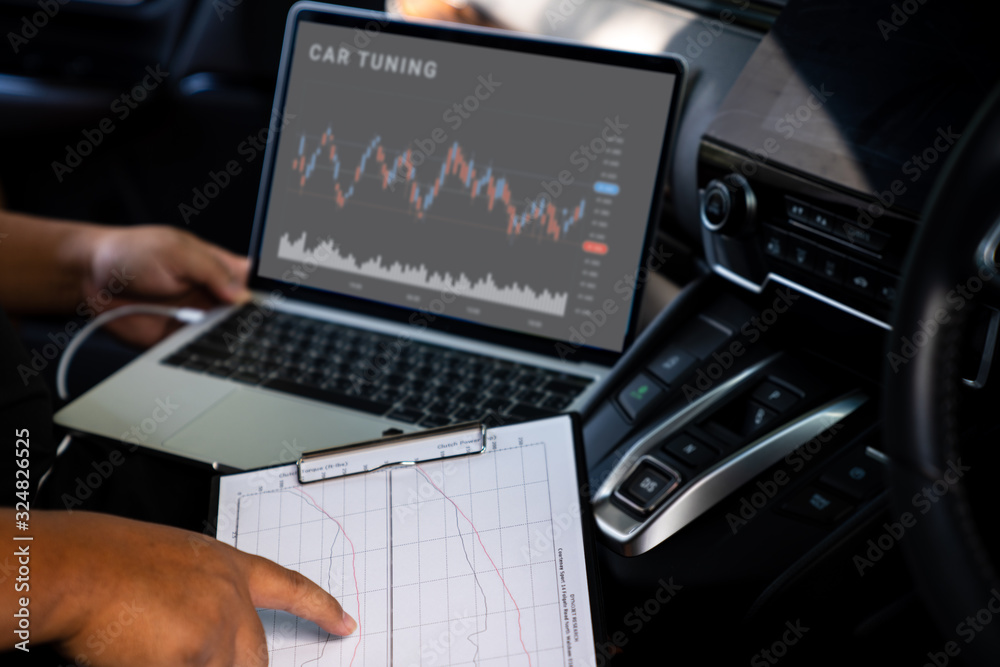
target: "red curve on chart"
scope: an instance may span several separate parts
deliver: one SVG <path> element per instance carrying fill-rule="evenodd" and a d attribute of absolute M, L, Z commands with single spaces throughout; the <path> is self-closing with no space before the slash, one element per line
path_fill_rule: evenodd
<path fill-rule="evenodd" d="M 528 659 L 528 665 L 531 667 L 531 657 L 524 642 L 521 624 L 521 612 L 499 569 L 486 549 L 476 527 L 457 504 L 440 488 L 420 465 L 414 466 L 434 488 L 441 494 L 443 498 L 450 502 L 461 515 L 469 524 L 473 531 L 483 550 L 497 574 L 504 588 L 514 605 L 518 615 L 518 625 L 519 639 L 523 649 Z"/>
<path fill-rule="evenodd" d="M 296 489 L 299 493 L 307 498 L 315 508 L 336 524 L 349 544 L 352 552 L 352 565 L 356 594 L 357 602 L 358 642 L 355 647 L 351 660 L 350 665 L 353 665 L 361 640 L 360 621 L 361 617 L 360 606 L 360 591 L 358 585 L 356 566 L 356 553 L 353 543 L 339 521 L 328 513 L 312 496 L 302 489 Z"/>

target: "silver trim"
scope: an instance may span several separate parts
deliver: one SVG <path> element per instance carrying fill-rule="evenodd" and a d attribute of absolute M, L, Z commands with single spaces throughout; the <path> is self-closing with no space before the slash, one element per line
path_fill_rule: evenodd
<path fill-rule="evenodd" d="M 739 385 L 759 372 L 781 355 L 776 353 L 746 369 L 700 397 L 681 410 L 668 417 L 659 425 L 649 430 L 635 442 L 616 464 L 614 471 L 604 480 L 593 496 L 593 501 L 596 505 L 598 500 L 609 495 L 633 470 L 646 451 L 639 451 L 647 438 L 663 433 L 664 435 L 677 424 L 686 424 L 696 420 L 704 413 L 729 396 Z M 620 473 L 624 462 L 628 470 L 626 474 Z"/>
<path fill-rule="evenodd" d="M 745 219 L 740 223 L 743 227 L 749 229 L 756 218 L 757 202 L 756 196 L 748 180 L 739 173 L 731 173 L 721 178 L 712 180 L 699 193 L 699 214 L 703 226 L 710 231 L 719 232 L 728 222 L 733 211 L 734 201 L 733 192 L 737 190 L 743 195 L 744 215 Z M 707 190 L 720 187 L 728 202 L 728 210 L 723 220 L 719 223 L 711 223 L 707 218 L 704 207 Z"/>
<path fill-rule="evenodd" d="M 709 189 L 719 189 L 716 185 L 716 181 L 711 181 L 700 194 L 700 216 L 703 226 L 707 229 L 713 232 L 718 232 L 727 222 L 732 211 L 732 197 L 727 188 L 722 186 L 720 190 L 725 198 L 727 206 L 727 210 L 725 215 L 721 222 L 717 223 L 713 223 L 708 220 L 705 209 Z"/>
<path fill-rule="evenodd" d="M 990 230 L 980 243 L 977 252 L 983 268 L 996 272 L 998 268 L 996 254 L 1000 245 L 1000 219 L 999 217 Z"/>
<path fill-rule="evenodd" d="M 638 555 L 649 551 L 680 530 L 743 485 L 807 441 L 817 436 L 856 410 L 868 399 L 861 391 L 853 391 L 810 412 L 779 430 L 752 443 L 697 478 L 679 493 L 675 494 L 650 517 L 643 521 L 635 519 L 610 502 L 611 491 L 624 481 L 623 472 L 630 474 L 636 465 L 618 466 L 602 485 L 594 502 L 595 519 L 610 546 L 626 556 Z M 630 450 L 625 462 L 644 455 L 661 444 L 668 435 L 678 431 L 695 419 L 679 419 L 680 415 L 670 419 L 638 440 Z M 722 394 L 731 393 L 732 381 L 717 390 Z"/>
<path fill-rule="evenodd" d="M 404 433 L 351 444 L 302 453 L 296 464 L 299 485 L 305 485 L 336 478 L 342 478 L 375 472 L 386 468 L 415 466 L 422 461 L 437 461 L 484 454 L 487 450 L 487 426 L 482 421 L 471 421 L 423 430 L 413 433 Z M 479 431 L 480 449 L 444 454 L 440 448 L 431 449 L 431 455 L 420 458 L 405 459 L 389 458 L 383 463 L 370 467 L 366 464 L 360 469 L 350 471 L 346 468 L 335 475 L 328 476 L 325 471 L 320 471 L 318 476 L 308 477 L 316 472 L 314 466 L 318 460 L 341 459 L 354 452 L 374 453 L 380 450 L 397 448 L 401 445 L 424 444 L 430 440 L 440 439 L 456 433 L 475 431 Z"/>
<path fill-rule="evenodd" d="M 865 450 L 865 454 L 869 457 L 883 464 L 888 465 L 890 462 L 890 458 L 886 454 L 879 450 L 871 446 L 867 446 Z"/>
<path fill-rule="evenodd" d="M 977 376 L 974 380 L 963 379 L 963 383 L 967 386 L 979 389 L 984 386 L 989 373 L 1000 326 L 1000 312 L 994 310 L 990 321 L 985 345 Z M 997 262 L 997 253 L 1000 248 L 1000 218 L 998 218 L 978 246 L 976 252 L 976 259 L 981 268 L 996 273 L 1000 268 Z"/>
<path fill-rule="evenodd" d="M 761 293 L 767 282 L 771 280 L 797 290 L 813 298 L 844 312 L 887 330 L 892 331 L 891 325 L 870 315 L 844 304 L 834 299 L 800 284 L 779 274 L 768 272 L 763 282 L 759 285 L 716 262 L 712 262 L 712 267 L 715 272 L 729 280 L 755 293 Z"/>
<path fill-rule="evenodd" d="M 963 384 L 976 389 L 982 389 L 985 385 L 989 375 L 1000 328 L 1000 312 L 992 308 L 988 308 L 993 311 L 988 326 L 986 339 L 975 379 L 971 380 L 963 378 Z"/>

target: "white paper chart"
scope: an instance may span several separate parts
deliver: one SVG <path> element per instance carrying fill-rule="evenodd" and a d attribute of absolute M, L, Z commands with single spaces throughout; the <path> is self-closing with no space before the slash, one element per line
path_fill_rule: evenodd
<path fill-rule="evenodd" d="M 300 572 L 330 592 L 359 623 L 359 631 L 346 638 L 334 637 L 312 624 L 282 611 L 260 610 L 273 667 L 457 665 L 485 666 L 582 666 L 596 663 L 571 424 L 567 416 L 547 420 L 489 429 L 487 453 L 300 485 L 294 465 L 223 477 L 220 482 L 218 538 L 246 552 L 261 555 Z"/>

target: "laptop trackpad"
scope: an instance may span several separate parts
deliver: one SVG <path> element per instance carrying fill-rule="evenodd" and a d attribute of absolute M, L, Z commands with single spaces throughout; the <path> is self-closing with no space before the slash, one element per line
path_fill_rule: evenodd
<path fill-rule="evenodd" d="M 387 426 L 386 419 L 288 397 L 268 391 L 246 389 L 233 392 L 163 444 L 164 450 L 205 461 L 205 450 L 210 449 L 219 463 L 243 470 L 294 462 L 304 452 L 378 438 Z"/>

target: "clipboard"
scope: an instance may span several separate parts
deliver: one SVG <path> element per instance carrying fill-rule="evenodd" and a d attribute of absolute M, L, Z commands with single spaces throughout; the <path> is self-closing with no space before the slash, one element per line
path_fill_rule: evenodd
<path fill-rule="evenodd" d="M 328 479 L 372 472 L 396 466 L 413 466 L 423 462 L 481 454 L 487 451 L 487 425 L 480 421 L 472 421 L 405 434 L 400 434 L 343 446 L 304 453 L 296 463 L 299 483 L 306 484 L 321 482 Z"/>
<path fill-rule="evenodd" d="M 605 637 L 597 563 L 595 532 L 579 416 L 567 414 L 535 421 L 500 425 L 469 422 L 307 453 L 293 463 L 215 477 L 209 526 L 219 539 L 247 552 L 260 554 L 291 568 L 321 560 L 319 570 L 301 571 L 332 593 L 363 626 L 354 635 L 329 641 L 346 642 L 352 651 L 364 641 L 366 655 L 382 653 L 372 664 L 408 664 L 421 661 L 397 647 L 416 613 L 427 628 L 434 626 L 426 617 L 451 606 L 451 615 L 473 609 L 494 614 L 488 625 L 473 613 L 465 620 L 448 619 L 447 627 L 464 629 L 487 650 L 487 634 L 510 626 L 512 634 L 493 639 L 525 649 L 533 665 L 542 650 L 555 651 L 560 641 L 576 664 L 587 664 L 586 655 L 596 662 L 597 643 Z M 260 610 L 270 646 L 294 646 L 299 657 L 312 646 L 296 644 L 296 637 L 326 635 L 314 626 L 299 632 L 302 621 L 281 612 Z M 358 553 L 376 553 L 384 545 L 389 562 L 384 581 L 373 586 L 379 593 L 363 590 L 360 581 L 370 582 L 379 569 L 366 560 L 363 579 L 351 578 L 352 560 Z M 463 586 L 475 602 L 463 610 L 454 597 Z M 379 627 L 390 638 L 385 648 L 365 627 Z M 488 479 L 493 473 L 498 478 L 494 488 L 475 488 L 474 479 Z M 431 580 L 418 586 L 421 596 L 412 597 L 414 572 Z M 444 584 L 429 571 L 449 562 Z M 437 543 L 450 545 L 443 559 L 435 551 Z M 441 520 L 446 526 L 442 535 L 429 534 Z M 473 644 L 455 639 L 453 646 L 464 648 Z M 392 501 L 379 510 L 387 491 Z M 270 664 L 282 664 L 276 652 Z M 279 627 L 294 628 L 281 636 Z"/>

